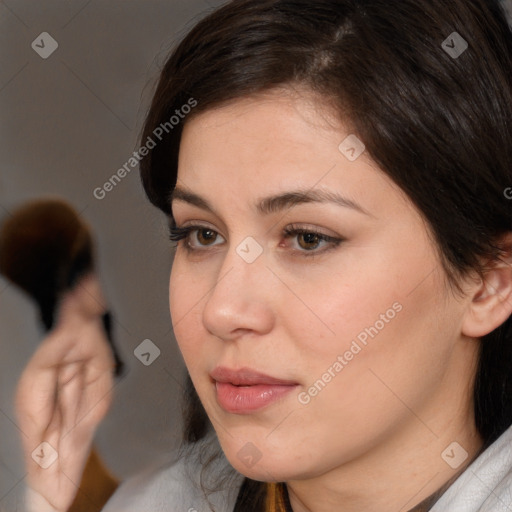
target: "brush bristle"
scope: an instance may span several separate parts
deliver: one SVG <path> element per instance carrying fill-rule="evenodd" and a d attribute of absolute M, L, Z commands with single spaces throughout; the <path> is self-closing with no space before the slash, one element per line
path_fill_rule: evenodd
<path fill-rule="evenodd" d="M 0 273 L 30 295 L 39 304 L 43 317 L 52 315 L 59 296 L 65 289 L 70 289 L 79 277 L 93 270 L 93 244 L 89 228 L 80 218 L 76 211 L 67 203 L 61 200 L 37 200 L 25 204 L 15 211 L 3 224 L 0 231 Z M 46 325 L 50 320 L 43 318 Z"/>

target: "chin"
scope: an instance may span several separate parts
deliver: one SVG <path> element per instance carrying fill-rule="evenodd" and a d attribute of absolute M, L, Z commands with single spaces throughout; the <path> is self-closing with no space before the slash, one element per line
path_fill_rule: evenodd
<path fill-rule="evenodd" d="M 228 457 L 228 460 L 233 467 L 240 473 L 253 480 L 265 482 L 282 482 L 297 478 L 293 471 L 289 467 L 289 461 L 284 463 L 285 467 L 283 467 L 279 464 L 268 461 L 265 463 L 261 460 L 253 466 L 250 466 L 239 460 L 236 454 L 233 453 L 234 457 Z"/>
<path fill-rule="evenodd" d="M 221 447 L 230 464 L 240 473 L 249 478 L 254 480 L 266 482 L 280 482 L 298 477 L 297 470 L 300 466 L 296 459 L 291 459 L 290 454 L 294 452 L 288 445 L 282 445 L 278 450 L 274 447 L 265 442 L 264 436 L 260 438 L 254 435 L 252 441 L 250 435 L 245 436 L 243 441 L 240 436 L 228 436 L 225 431 L 217 432 Z"/>

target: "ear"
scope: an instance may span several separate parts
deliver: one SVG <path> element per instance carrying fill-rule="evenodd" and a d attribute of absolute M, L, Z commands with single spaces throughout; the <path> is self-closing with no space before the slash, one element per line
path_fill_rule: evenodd
<path fill-rule="evenodd" d="M 489 262 L 483 275 L 483 279 L 479 278 L 471 290 L 472 298 L 462 324 L 462 333 L 467 336 L 475 338 L 481 337 L 491 332 L 505 322 L 512 313 L 512 233 L 508 233 L 498 241 L 504 252 L 500 259 Z"/>

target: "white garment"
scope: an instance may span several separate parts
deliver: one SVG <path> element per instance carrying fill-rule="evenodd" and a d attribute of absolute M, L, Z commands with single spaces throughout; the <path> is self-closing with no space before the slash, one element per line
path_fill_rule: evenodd
<path fill-rule="evenodd" d="M 432 508 L 430 512 L 512 512 L 512 425 L 464 471 Z"/>
<path fill-rule="evenodd" d="M 432 508 L 430 512 L 512 512 L 512 425 L 462 473 Z M 176 463 L 162 467 L 157 471 L 145 473 L 124 483 L 107 504 L 102 512 L 212 512 L 198 485 L 201 462 L 197 460 L 191 460 L 186 463 L 184 458 Z M 223 469 L 230 470 L 236 478 L 229 487 L 210 496 L 214 512 L 232 512 L 234 507 L 243 476 L 235 472 L 223 455 L 208 472 L 216 474 Z"/>
<path fill-rule="evenodd" d="M 105 506 L 102 512 L 215 512 L 233 511 L 244 476 L 237 472 L 228 462 L 221 450 L 215 434 L 211 434 L 196 444 L 191 455 L 179 458 L 177 462 L 164 465 L 156 469 L 149 469 L 123 483 Z M 222 455 L 210 466 L 205 471 L 205 484 L 211 488 L 216 488 L 216 478 L 225 474 L 231 477 L 221 491 L 210 494 L 208 498 L 213 508 L 211 508 L 201 489 L 200 477 L 203 464 L 215 451 Z"/>

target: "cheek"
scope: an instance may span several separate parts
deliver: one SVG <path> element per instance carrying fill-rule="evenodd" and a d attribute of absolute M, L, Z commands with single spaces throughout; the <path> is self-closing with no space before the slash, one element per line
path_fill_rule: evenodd
<path fill-rule="evenodd" d="M 359 269 L 352 267 L 349 273 L 332 272 L 324 276 L 316 275 L 314 279 L 295 278 L 295 282 L 287 278 L 288 287 L 294 290 L 296 296 L 281 296 L 281 303 L 286 306 L 279 307 L 282 324 L 289 331 L 289 337 L 296 340 L 297 346 L 304 350 L 302 356 L 305 363 L 311 361 L 311 356 L 316 360 L 321 360 L 323 364 L 350 349 L 352 341 L 358 339 L 362 346 L 375 332 L 375 323 L 378 333 L 386 331 L 389 325 L 395 322 L 400 313 L 404 297 L 396 280 L 382 277 L 383 273 L 373 272 L 368 267 Z"/>
<path fill-rule="evenodd" d="M 198 335 L 201 319 L 199 314 L 201 302 L 200 290 L 197 290 L 197 285 L 193 284 L 194 276 L 183 268 L 178 257 L 176 257 L 171 272 L 169 287 L 169 297 L 170 311 L 174 334 L 179 347 L 189 371 L 193 371 L 190 366 L 196 357 L 194 357 L 200 350 L 200 338 Z"/>
<path fill-rule="evenodd" d="M 425 276 L 420 272 L 425 266 L 419 257 L 414 265 L 412 256 L 402 267 L 403 259 L 390 258 L 402 264 L 392 266 L 376 261 L 371 265 L 362 258 L 352 266 L 349 273 L 334 275 L 322 281 L 322 292 L 315 291 L 314 287 L 301 289 L 299 279 L 294 283 L 298 296 L 307 297 L 308 309 L 298 302 L 281 311 L 287 318 L 283 324 L 289 327 L 289 337 L 293 339 L 306 377 L 303 383 L 309 396 L 323 406 L 317 411 L 331 410 L 334 403 L 339 410 L 363 415 L 362 420 L 369 414 L 364 405 L 374 404 L 378 395 L 380 403 L 385 403 L 384 398 L 395 400 L 382 380 L 400 393 L 415 389 L 419 393 L 408 395 L 412 400 L 419 399 L 419 395 L 443 375 L 443 365 L 438 362 L 447 360 L 452 342 L 456 335 L 457 311 L 445 306 L 446 291 L 440 274 L 435 272 Z"/>
<path fill-rule="evenodd" d="M 422 288 L 408 294 L 403 291 L 403 286 L 383 288 L 381 293 L 354 295 L 339 300 L 333 307 L 341 311 L 336 317 L 336 309 L 332 309 L 332 315 L 339 320 L 330 322 L 335 334 L 323 337 L 315 347 L 309 346 L 309 380 L 303 401 L 311 399 L 309 408 L 325 418 L 325 424 L 333 428 L 338 424 L 346 424 L 348 417 L 355 427 L 351 434 L 357 436 L 358 431 L 364 432 L 369 418 L 379 418 L 382 423 L 394 421 L 408 411 L 402 403 L 418 404 L 432 391 L 441 380 L 445 370 L 455 335 L 455 312 L 443 308 L 442 291 L 433 277 L 423 283 Z M 357 304 L 356 299 L 364 302 Z"/>

